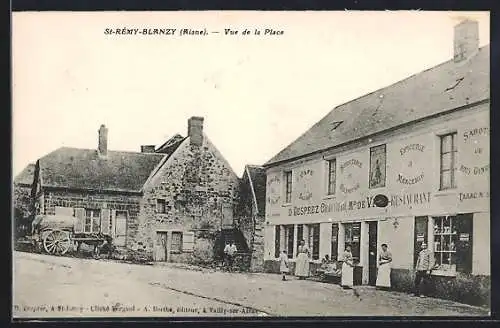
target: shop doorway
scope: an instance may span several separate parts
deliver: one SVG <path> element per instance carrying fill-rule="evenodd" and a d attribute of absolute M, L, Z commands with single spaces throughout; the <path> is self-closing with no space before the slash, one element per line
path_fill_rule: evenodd
<path fill-rule="evenodd" d="M 373 221 L 368 223 L 368 263 L 369 268 L 368 273 L 368 282 L 370 286 L 375 286 L 376 282 L 377 272 L 377 227 L 378 221 Z"/>

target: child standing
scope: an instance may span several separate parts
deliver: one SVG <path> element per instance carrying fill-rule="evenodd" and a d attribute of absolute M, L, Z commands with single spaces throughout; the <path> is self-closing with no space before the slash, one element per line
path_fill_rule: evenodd
<path fill-rule="evenodd" d="M 283 281 L 286 281 L 286 275 L 289 271 L 288 264 L 288 256 L 285 250 L 280 254 L 280 271 L 282 274 L 283 275 L 282 278 Z"/>

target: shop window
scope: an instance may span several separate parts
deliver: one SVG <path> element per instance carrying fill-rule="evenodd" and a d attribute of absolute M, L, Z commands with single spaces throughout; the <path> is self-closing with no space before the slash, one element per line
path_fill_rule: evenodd
<path fill-rule="evenodd" d="M 470 273 L 472 269 L 472 214 L 467 215 L 449 216 L 432 217 L 433 224 L 435 269 L 450 272 L 461 272 Z"/>
<path fill-rule="evenodd" d="M 319 258 L 319 245 L 320 229 L 320 225 L 318 224 L 313 224 L 308 226 L 308 234 L 309 232 L 308 240 L 308 245 L 309 245 L 313 260 L 318 260 Z"/>
<path fill-rule="evenodd" d="M 281 236 L 280 232 L 281 228 L 279 225 L 276 225 L 275 228 L 275 258 L 279 258 L 280 254 L 280 244 Z"/>
<path fill-rule="evenodd" d="M 336 159 L 333 159 L 328 161 L 328 191 L 327 189 L 328 195 L 332 195 L 335 194 L 336 184 Z"/>
<path fill-rule="evenodd" d="M 339 228 L 337 223 L 333 223 L 335 224 L 332 224 L 332 228 L 331 247 L 331 259 L 333 260 L 337 260 L 338 258 L 338 234 Z"/>
<path fill-rule="evenodd" d="M 345 237 L 344 241 L 346 246 L 351 244 L 351 249 L 353 257 L 354 262 L 359 263 L 360 257 L 360 243 L 361 229 L 361 225 L 360 221 L 355 223 L 350 223 L 344 224 L 345 232 Z"/>
<path fill-rule="evenodd" d="M 456 187 L 455 175 L 456 165 L 456 155 L 457 151 L 456 144 L 456 133 L 452 133 L 446 135 L 440 136 L 440 190 L 452 189 Z"/>
<path fill-rule="evenodd" d="M 461 214 L 456 216 L 418 217 L 415 218 L 415 240 L 414 244 L 415 248 L 414 264 L 415 264 L 423 242 L 427 242 L 428 246 L 434 254 L 434 272 L 438 271 L 453 274 L 456 272 L 468 273 L 472 273 L 472 214 Z M 430 224 L 432 235 L 428 239 L 428 228 Z"/>
<path fill-rule="evenodd" d="M 286 252 L 288 256 L 288 258 L 293 258 L 294 242 L 294 226 L 292 225 L 285 225 L 284 227 L 283 225 L 284 231 L 284 248 L 283 248 Z"/>
<path fill-rule="evenodd" d="M 292 199 L 292 171 L 289 171 L 285 172 L 285 203 L 291 203 Z"/>
<path fill-rule="evenodd" d="M 172 236 L 171 247 L 172 252 L 181 252 L 182 250 L 182 232 L 172 232 Z"/>
<path fill-rule="evenodd" d="M 86 209 L 85 212 L 85 217 L 84 232 L 89 233 L 95 232 L 99 232 L 100 230 L 100 210 L 96 209 Z"/>

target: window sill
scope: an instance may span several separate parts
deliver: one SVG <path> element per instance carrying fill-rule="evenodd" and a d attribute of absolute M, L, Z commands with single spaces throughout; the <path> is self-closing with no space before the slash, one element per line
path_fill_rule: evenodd
<path fill-rule="evenodd" d="M 452 277 L 456 277 L 456 271 L 442 270 L 432 270 L 431 272 L 431 276 L 437 276 Z"/>
<path fill-rule="evenodd" d="M 289 203 L 284 203 L 286 204 L 282 204 L 282 207 L 289 207 L 293 204 Z"/>
<path fill-rule="evenodd" d="M 336 195 L 334 194 L 327 194 L 329 195 L 325 195 L 323 198 L 323 200 L 327 200 L 336 198 Z"/>
<path fill-rule="evenodd" d="M 449 189 L 439 190 L 435 192 L 435 196 L 437 197 L 444 196 L 456 195 L 458 193 L 457 188 L 452 188 L 454 189 Z"/>

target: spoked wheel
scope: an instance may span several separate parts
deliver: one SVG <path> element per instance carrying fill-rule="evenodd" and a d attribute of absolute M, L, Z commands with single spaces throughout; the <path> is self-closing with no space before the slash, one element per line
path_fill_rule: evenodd
<path fill-rule="evenodd" d="M 62 255 L 66 253 L 69 249 L 71 245 L 71 240 L 68 232 L 59 230 L 51 230 L 45 237 L 43 241 L 43 245 L 46 252 L 50 254 L 57 255 Z"/>

